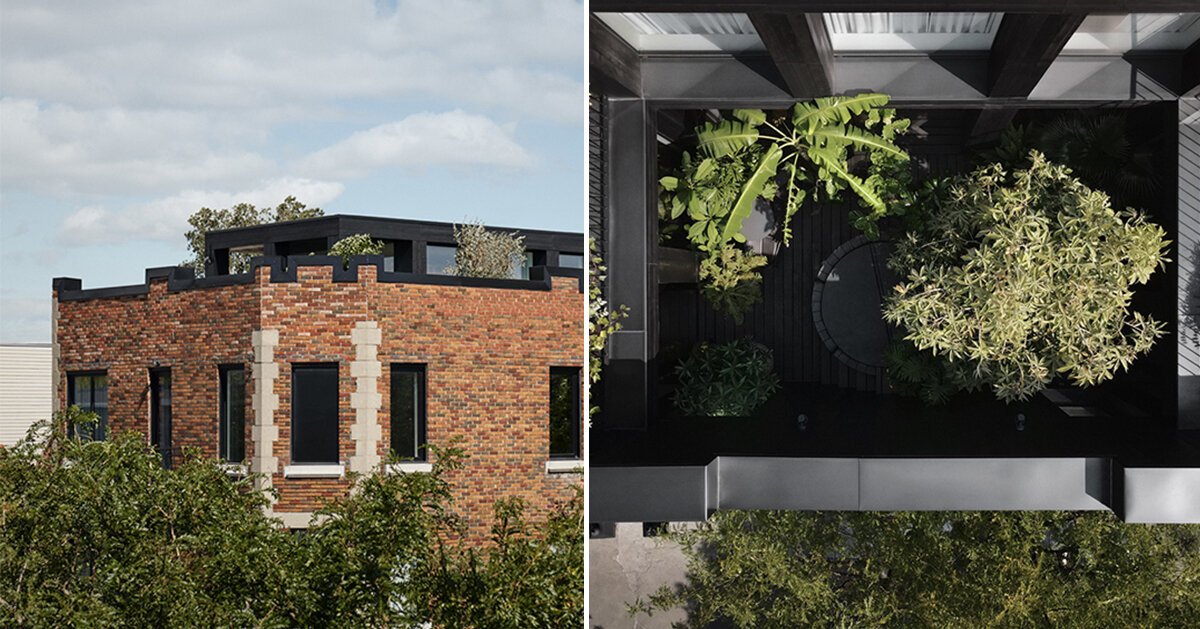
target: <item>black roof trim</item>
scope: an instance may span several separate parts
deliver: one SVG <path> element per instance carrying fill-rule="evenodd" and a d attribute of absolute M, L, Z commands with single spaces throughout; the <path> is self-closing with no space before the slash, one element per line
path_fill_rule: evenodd
<path fill-rule="evenodd" d="M 218 287 L 253 284 L 259 267 L 270 267 L 270 282 L 275 283 L 292 283 L 297 281 L 297 269 L 302 266 L 332 267 L 332 281 L 336 283 L 357 282 L 359 267 L 375 266 L 377 282 L 389 283 L 431 285 L 518 290 L 552 290 L 552 277 L 577 277 L 580 293 L 583 289 L 583 269 L 559 267 L 535 266 L 530 269 L 530 279 L 498 279 L 383 271 L 383 255 L 352 256 L 347 267 L 339 256 L 284 256 L 256 257 L 251 260 L 249 271 L 244 273 L 197 278 L 191 267 L 159 267 L 147 269 L 145 284 L 137 285 L 83 289 L 81 279 L 65 277 L 53 278 L 52 285 L 60 301 L 73 301 L 147 295 L 152 281 L 165 279 L 170 292 Z"/>

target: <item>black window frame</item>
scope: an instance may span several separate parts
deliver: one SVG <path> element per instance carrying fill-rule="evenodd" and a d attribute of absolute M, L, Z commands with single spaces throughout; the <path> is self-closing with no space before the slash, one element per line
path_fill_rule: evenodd
<path fill-rule="evenodd" d="M 582 409 L 582 369 L 578 367 L 551 367 L 549 371 L 547 433 L 549 445 L 549 457 L 553 460 L 578 460 L 582 458 L 582 441 L 581 437 Z M 570 387 L 569 419 L 571 428 L 571 451 L 561 450 L 556 452 L 553 434 L 555 377 L 569 377 Z"/>
<path fill-rule="evenodd" d="M 218 400 L 218 457 L 225 462 L 239 464 L 245 460 L 246 452 L 245 446 L 246 412 L 246 393 L 245 366 L 241 364 L 218 365 L 218 385 L 219 389 Z M 241 403 L 240 407 L 241 419 L 241 429 L 237 435 L 240 440 L 240 448 L 241 456 L 236 459 L 232 457 L 230 437 L 234 434 L 230 430 L 229 424 L 230 420 L 229 413 L 234 407 L 230 405 L 229 395 L 230 377 L 231 373 L 241 373 Z"/>
<path fill-rule="evenodd" d="M 403 460 L 409 460 L 423 462 L 427 460 L 427 380 L 427 365 L 420 363 L 392 363 L 390 367 L 389 394 L 389 449 L 393 455 Z M 416 437 L 412 455 L 396 451 L 396 394 L 398 389 L 396 385 L 396 377 L 397 373 L 413 374 L 417 376 L 417 389 L 415 398 L 416 412 L 414 432 Z"/>
<path fill-rule="evenodd" d="M 67 372 L 67 406 L 79 406 L 80 410 L 87 412 L 97 412 L 99 419 L 90 435 L 86 435 L 86 439 L 96 441 L 103 440 L 107 437 L 108 419 L 108 396 L 109 382 L 106 370 L 87 370 L 85 371 Z M 75 394 L 76 386 L 75 378 L 88 377 L 93 379 L 89 392 L 90 401 L 87 407 L 80 406 Z M 103 413 L 95 411 L 95 394 L 96 388 L 93 380 L 97 377 L 102 377 L 106 380 L 104 385 L 105 393 L 105 401 Z M 77 433 L 75 425 L 69 428 L 69 436 L 73 437 L 85 438 L 85 436 Z"/>
<path fill-rule="evenodd" d="M 340 427 L 340 364 L 335 362 L 304 362 L 302 363 L 292 363 L 291 382 L 290 456 L 292 464 L 303 465 L 336 465 L 341 464 Z M 297 411 L 298 407 L 297 400 L 299 389 L 296 385 L 298 372 L 307 371 L 332 370 L 334 377 L 334 395 L 333 454 L 332 458 L 319 458 L 298 457 L 297 438 L 301 435 L 301 431 L 297 429 L 297 425 L 304 422 L 298 422 Z M 319 447 L 307 443 L 299 450 L 315 449 Z M 315 436 L 311 438 L 320 438 L 320 436 Z"/>

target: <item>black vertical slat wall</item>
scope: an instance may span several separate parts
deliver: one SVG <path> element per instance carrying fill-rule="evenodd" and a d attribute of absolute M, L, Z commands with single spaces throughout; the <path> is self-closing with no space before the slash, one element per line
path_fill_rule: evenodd
<path fill-rule="evenodd" d="M 857 207 L 856 202 L 806 204 L 793 220 L 791 246 L 782 249 L 763 272 L 763 298 L 739 325 L 713 311 L 694 286 L 662 286 L 659 305 L 661 347 L 681 349 L 702 341 L 722 342 L 749 337 L 769 347 L 774 353 L 776 371 L 784 381 L 830 385 L 864 391 L 884 392 L 886 384 L 880 374 L 860 373 L 848 367 L 829 352 L 815 330 L 811 308 L 813 284 L 822 263 L 837 246 L 859 234 L 849 223 L 849 212 Z M 928 166 L 930 172 L 942 175 L 960 172 L 970 167 L 970 158 L 966 143 L 972 111 L 967 110 L 901 111 L 914 121 L 914 130 L 902 142 L 913 158 Z"/>

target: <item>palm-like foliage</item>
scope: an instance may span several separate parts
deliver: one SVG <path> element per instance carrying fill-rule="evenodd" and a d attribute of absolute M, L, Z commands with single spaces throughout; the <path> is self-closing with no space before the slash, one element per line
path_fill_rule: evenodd
<path fill-rule="evenodd" d="M 886 205 L 878 190 L 882 180 L 873 177 L 862 178 L 852 173 L 848 162 L 853 150 L 868 154 L 883 153 L 907 159 L 906 153 L 894 144 L 895 137 L 908 129 L 909 120 L 895 118 L 895 110 L 885 107 L 890 98 L 882 94 L 862 94 L 848 97 L 830 97 L 794 104 L 790 124 L 770 122 L 762 110 L 735 110 L 732 118 L 716 124 L 707 123 L 696 131 L 700 153 L 710 159 L 737 157 L 755 145 L 767 146 L 743 184 L 720 234 L 723 240 L 735 239 L 753 206 L 753 202 L 775 178 L 781 166 L 785 177 L 787 198 L 783 229 L 785 244 L 790 238 L 789 221 L 810 194 L 834 198 L 846 189 L 850 189 L 877 218 L 887 213 Z"/>

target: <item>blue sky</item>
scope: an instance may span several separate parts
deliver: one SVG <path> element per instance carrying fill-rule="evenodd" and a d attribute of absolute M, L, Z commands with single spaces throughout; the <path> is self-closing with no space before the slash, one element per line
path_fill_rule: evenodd
<path fill-rule="evenodd" d="M 81 277 L 85 288 L 140 283 L 145 268 L 184 261 L 186 217 L 198 207 L 225 207 L 241 201 L 273 206 L 289 194 L 324 211 L 451 221 L 475 219 L 494 225 L 582 231 L 584 223 L 584 14 L 578 0 L 258 1 L 222 11 L 210 2 L 158 2 L 48 3 L 5 0 L 0 26 L 0 342 L 49 342 L 49 287 L 53 276 Z"/>

